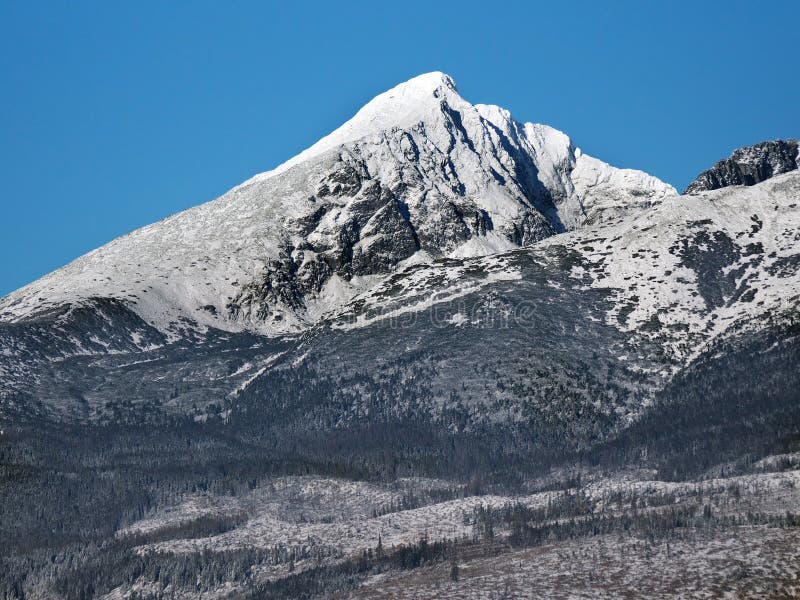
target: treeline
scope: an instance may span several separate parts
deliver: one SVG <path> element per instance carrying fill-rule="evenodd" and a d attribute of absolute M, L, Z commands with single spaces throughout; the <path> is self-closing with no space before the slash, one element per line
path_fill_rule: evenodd
<path fill-rule="evenodd" d="M 232 530 L 246 521 L 248 516 L 245 512 L 240 511 L 229 515 L 204 515 L 174 524 L 169 524 L 150 531 L 133 531 L 119 538 L 120 544 L 132 547 L 165 541 L 180 539 L 194 539 L 218 535 Z"/>
<path fill-rule="evenodd" d="M 612 511 L 579 515 L 570 510 L 555 509 L 550 514 L 518 504 L 508 505 L 498 509 L 480 509 L 474 517 L 485 537 L 492 538 L 500 529 L 510 533 L 508 540 L 511 545 L 519 547 L 534 546 L 566 540 L 617 533 L 629 533 L 652 541 L 672 536 L 679 536 L 688 531 L 703 529 L 729 530 L 741 526 L 764 526 L 786 528 L 800 527 L 800 513 L 773 514 L 748 511 L 741 514 L 718 514 L 715 508 L 709 503 L 692 502 L 675 506 L 661 506 L 656 509 L 642 510 L 631 509 L 618 513 Z"/>
<path fill-rule="evenodd" d="M 356 588 L 368 576 L 392 570 L 409 570 L 453 559 L 468 542 L 456 540 L 429 541 L 424 537 L 414 544 L 399 545 L 387 551 L 380 544 L 373 549 L 365 550 L 359 558 L 346 560 L 334 565 L 311 568 L 300 573 L 279 580 L 258 584 L 254 590 L 244 593 L 241 597 L 248 600 L 297 599 L 306 599 L 332 593 Z"/>

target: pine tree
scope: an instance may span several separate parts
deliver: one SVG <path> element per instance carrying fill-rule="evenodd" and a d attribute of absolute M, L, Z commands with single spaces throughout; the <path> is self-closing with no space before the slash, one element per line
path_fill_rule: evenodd
<path fill-rule="evenodd" d="M 451 566 L 449 576 L 451 581 L 458 581 L 459 577 L 459 568 L 455 558 L 451 562 Z"/>
<path fill-rule="evenodd" d="M 376 557 L 378 560 L 382 559 L 384 555 L 384 551 L 382 543 L 382 538 L 380 534 L 379 533 L 379 537 L 378 542 L 376 548 Z"/>

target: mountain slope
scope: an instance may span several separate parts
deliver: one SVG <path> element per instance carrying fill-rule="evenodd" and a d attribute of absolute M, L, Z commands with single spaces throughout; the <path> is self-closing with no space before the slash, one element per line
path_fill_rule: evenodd
<path fill-rule="evenodd" d="M 248 405 L 247 419 L 260 412 L 291 426 L 318 421 L 322 427 L 420 414 L 450 430 L 493 424 L 535 423 L 540 437 L 598 439 L 642 416 L 661 387 L 717 343 L 795 320 L 800 304 L 800 255 L 798 245 L 800 174 L 789 173 L 750 188 L 732 188 L 678 200 L 610 226 L 590 227 L 547 239 L 531 247 L 489 257 L 439 261 L 405 268 L 384 283 L 357 297 L 344 309 L 309 332 L 281 364 L 258 377 L 232 399 L 235 414 L 238 401 Z M 324 382 L 325 390 L 300 391 L 304 382 Z M 299 390 L 291 398 L 283 389 Z"/>
<path fill-rule="evenodd" d="M 125 394 L 128 418 L 154 418 L 166 414 L 259 418 L 293 427 L 307 427 L 311 410 L 319 415 L 318 428 L 341 427 L 348 423 L 425 415 L 448 430 L 488 423 L 562 422 L 572 435 L 605 435 L 640 415 L 659 389 L 717 340 L 740 335 L 792 317 L 800 303 L 800 262 L 798 255 L 800 173 L 788 173 L 748 188 L 734 187 L 676 199 L 609 225 L 591 226 L 548 238 L 526 248 L 482 257 L 440 258 L 424 263 L 402 265 L 298 336 L 267 337 L 210 328 L 201 332 L 190 328 L 183 337 L 171 341 L 120 303 L 113 304 L 118 315 L 102 324 L 131 322 L 127 329 L 103 331 L 84 309 L 25 322 L 1 326 L 5 348 L 14 348 L 15 357 L 5 361 L 4 395 L 21 394 L 13 406 L 26 407 L 36 397 L 51 418 L 105 421 L 119 417 L 118 394 Z"/>
<path fill-rule="evenodd" d="M 0 400 L 5 416 L 83 423 L 156 422 L 179 418 L 257 421 L 296 430 L 324 430 L 420 419 L 444 432 L 516 427 L 536 432 L 534 438 L 581 447 L 611 436 L 643 416 L 661 389 L 717 343 L 793 320 L 800 300 L 800 261 L 798 257 L 800 174 L 793 170 L 748 187 L 736 186 L 684 196 L 644 173 L 615 169 L 574 149 L 567 137 L 545 126 L 518 123 L 499 107 L 472 106 L 459 97 L 451 78 L 437 72 L 416 78 L 377 97 L 344 126 L 283 166 L 254 178 L 220 198 L 120 238 L 0 301 Z"/>
<path fill-rule="evenodd" d="M 499 107 L 471 105 L 460 97 L 451 78 L 439 72 L 417 77 L 377 97 L 340 128 L 279 168 L 255 177 L 217 199 L 121 237 L 1 300 L 0 317 L 17 322 L 43 310 L 96 297 L 118 300 L 159 330 L 173 335 L 194 324 L 234 331 L 247 329 L 268 334 L 302 330 L 400 264 L 445 256 L 474 256 L 507 250 L 589 223 L 604 222 L 675 195 L 673 188 L 641 172 L 616 169 L 580 153 L 565 135 L 546 126 L 518 123 Z"/>
<path fill-rule="evenodd" d="M 232 411 L 287 386 L 311 391 L 293 393 L 299 411 L 318 403 L 324 424 L 363 418 L 365 400 L 369 419 L 420 413 L 456 428 L 491 420 L 510 423 L 562 418 L 564 394 L 582 406 L 583 417 L 563 426 L 607 433 L 639 416 L 655 392 L 719 337 L 734 335 L 796 309 L 800 287 L 796 254 L 798 178 L 794 171 L 746 188 L 731 187 L 679 198 L 671 187 L 641 172 L 616 169 L 581 153 L 564 134 L 542 125 L 517 123 L 500 107 L 467 104 L 446 75 L 431 72 L 376 97 L 343 126 L 279 168 L 257 176 L 220 198 L 120 238 L 0 301 L 0 341 L 5 357 L 0 366 L 0 393 L 5 409 L 70 421 L 146 420 L 189 414 L 202 419 Z M 405 382 L 386 395 L 379 383 L 397 377 Z M 487 396 L 484 381 L 511 379 Z M 337 390 L 321 397 L 312 383 L 318 380 Z M 127 409 L 114 399 L 124 389 Z"/>

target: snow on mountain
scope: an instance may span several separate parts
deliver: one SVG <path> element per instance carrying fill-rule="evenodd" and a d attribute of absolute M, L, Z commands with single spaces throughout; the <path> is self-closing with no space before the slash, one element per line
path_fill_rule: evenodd
<path fill-rule="evenodd" d="M 666 351 L 683 364 L 699 354 L 710 341 L 732 331 L 763 326 L 764 321 L 796 310 L 800 304 L 800 264 L 798 257 L 800 214 L 796 207 L 800 194 L 800 174 L 795 172 L 775 177 L 749 188 L 726 188 L 696 196 L 682 196 L 679 201 L 661 204 L 646 214 L 640 214 L 607 228 L 589 228 L 573 233 L 572 246 L 585 259 L 580 268 L 591 280 L 591 286 L 612 291 L 615 301 L 606 318 L 626 330 L 660 340 Z"/>
<path fill-rule="evenodd" d="M 541 241 L 530 248 L 457 262 L 449 261 L 400 269 L 390 280 L 380 283 L 357 297 L 331 320 L 333 327 L 347 330 L 427 310 L 434 305 L 451 303 L 481 289 L 486 296 L 498 282 L 531 279 L 524 266 L 531 261 L 547 267 L 548 287 L 574 286 L 575 290 L 603 290 L 611 301 L 602 312 L 584 314 L 583 319 L 600 319 L 630 336 L 657 343 L 670 364 L 680 369 L 720 336 L 762 326 L 766 319 L 777 318 L 800 307 L 800 261 L 797 256 L 800 226 L 800 173 L 795 170 L 750 187 L 731 187 L 678 198 L 610 224 L 588 226 Z M 457 326 L 473 323 L 469 315 L 460 315 L 452 323 Z M 569 252 L 568 269 L 557 259 Z M 541 290 L 538 295 L 544 298 L 549 292 Z"/>
<path fill-rule="evenodd" d="M 265 333 L 297 332 L 375 284 L 399 267 L 440 257 L 470 257 L 504 251 L 589 224 L 607 223 L 677 195 L 672 187 L 642 172 L 615 168 L 581 153 L 564 134 L 544 125 L 519 123 L 498 106 L 472 105 L 460 97 L 452 79 L 441 73 L 430 73 L 412 79 L 376 97 L 343 126 L 277 168 L 254 177 L 211 202 L 189 209 L 119 238 L 0 300 L 0 319 L 19 322 L 61 305 L 83 305 L 95 298 L 118 299 L 159 330 L 178 336 L 181 329 L 210 327 L 232 331 L 248 329 Z"/>
<path fill-rule="evenodd" d="M 524 153 L 532 157 L 535 164 L 538 183 L 546 189 L 556 208 L 552 216 L 566 231 L 588 224 L 603 222 L 629 213 L 632 209 L 650 206 L 670 196 L 677 195 L 676 191 L 656 178 L 636 170 L 615 168 L 582 152 L 579 148 L 575 148 L 567 135 L 546 125 L 530 123 L 520 124 L 513 119 L 508 111 L 496 106 L 478 104 L 476 108 L 483 118 L 497 128 L 504 138 L 514 140 L 519 144 Z"/>
<path fill-rule="evenodd" d="M 249 181 L 260 180 L 282 173 L 292 167 L 344 144 L 355 141 L 373 134 L 398 128 L 403 129 L 411 128 L 421 122 L 434 123 L 440 120 L 439 107 L 430 99 L 443 99 L 454 109 L 463 110 L 470 106 L 458 95 L 455 83 L 449 75 L 439 72 L 432 72 L 418 76 L 400 84 L 376 97 L 363 107 L 347 122 L 330 134 L 321 139 L 309 148 L 270 171 L 257 175 Z"/>

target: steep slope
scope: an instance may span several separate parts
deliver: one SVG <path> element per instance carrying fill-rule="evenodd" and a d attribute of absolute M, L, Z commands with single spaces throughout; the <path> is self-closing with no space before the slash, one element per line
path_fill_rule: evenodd
<path fill-rule="evenodd" d="M 119 239 L 0 301 L 0 590 L 2 597 L 306 597 L 344 593 L 353 587 L 414 596 L 491 595 L 500 582 L 541 595 L 542 589 L 564 591 L 563 551 L 592 564 L 576 589 L 669 592 L 682 588 L 717 594 L 727 580 L 731 594 L 796 593 L 800 408 L 800 170 L 771 174 L 762 181 L 683 195 L 641 172 L 615 169 L 583 154 L 562 134 L 542 125 L 519 124 L 500 108 L 465 103 L 447 76 L 430 73 L 382 94 L 341 128 L 296 158 L 210 202 Z M 633 560 L 639 570 L 624 582 L 599 583 L 593 565 L 618 555 L 620 569 Z M 653 549 L 663 547 L 670 573 L 653 587 Z M 531 588 L 543 555 L 557 577 Z M 694 565 L 701 586 L 675 575 Z M 537 568 L 520 571 L 513 557 Z"/>
<path fill-rule="evenodd" d="M 499 107 L 471 105 L 460 97 L 451 78 L 439 72 L 416 77 L 375 98 L 340 128 L 279 168 L 255 177 L 217 199 L 121 237 L 1 300 L 0 317 L 7 321 L 23 321 L 42 311 L 99 298 L 118 301 L 174 340 L 187 328 L 210 327 L 233 331 L 250 330 L 273 335 L 302 330 L 400 265 L 439 257 L 478 256 L 533 243 L 548 236 L 588 224 L 605 222 L 675 195 L 673 188 L 641 172 L 616 169 L 581 153 L 565 135 L 546 126 L 518 123 Z"/>
<path fill-rule="evenodd" d="M 797 169 L 800 161 L 800 150 L 796 139 L 768 141 L 735 150 L 730 157 L 718 162 L 710 169 L 700 174 L 685 190 L 683 194 L 692 194 L 734 185 L 753 185 L 774 176 Z"/>

